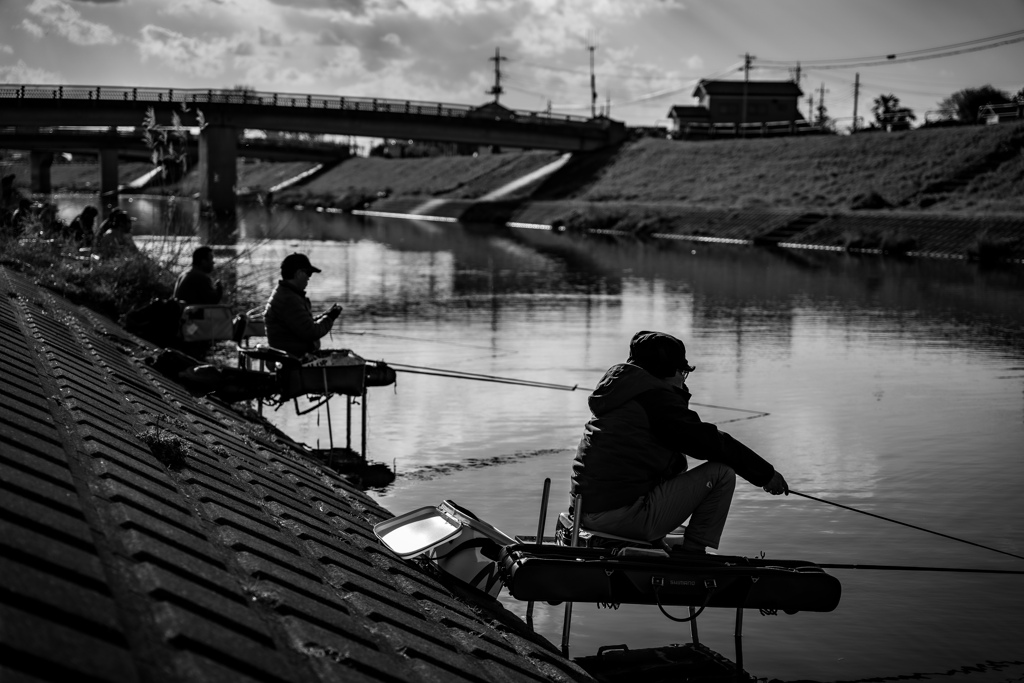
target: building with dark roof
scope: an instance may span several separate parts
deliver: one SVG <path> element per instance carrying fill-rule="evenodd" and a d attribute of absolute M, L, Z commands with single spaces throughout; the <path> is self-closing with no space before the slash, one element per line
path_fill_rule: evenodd
<path fill-rule="evenodd" d="M 799 100 L 803 93 L 796 83 L 789 81 L 728 81 L 700 80 L 692 95 L 699 101 L 696 106 L 673 106 L 667 115 L 673 121 L 673 133 L 681 133 L 689 127 L 701 127 L 746 124 L 803 124 L 804 118 L 799 109 Z"/>
<path fill-rule="evenodd" d="M 393 515 L 337 475 L 304 457 L 304 447 L 251 416 L 215 399 L 194 397 L 145 362 L 154 349 L 96 313 L 73 305 L 9 269 L 0 267 L 0 598 L 0 681 L 19 681 L 264 681 L 390 681 L 580 681 L 590 677 L 493 600 L 457 594 L 419 568 L 400 560 L 377 542 L 371 527 Z"/>

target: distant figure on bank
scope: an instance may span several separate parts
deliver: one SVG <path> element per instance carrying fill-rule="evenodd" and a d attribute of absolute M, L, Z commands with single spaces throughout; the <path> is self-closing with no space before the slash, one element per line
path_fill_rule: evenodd
<path fill-rule="evenodd" d="M 95 240 L 96 245 L 95 250 L 101 257 L 106 258 L 130 254 L 136 254 L 140 251 L 131 236 L 131 219 L 123 209 L 114 209 L 100 227 Z"/>
<path fill-rule="evenodd" d="M 91 247 L 94 240 L 94 229 L 95 221 L 99 213 L 97 208 L 91 205 L 85 207 L 81 213 L 73 219 L 71 223 L 68 225 L 64 235 L 65 239 L 72 239 L 81 247 Z"/>
<path fill-rule="evenodd" d="M 18 207 L 14 212 L 11 218 L 11 231 L 14 236 L 20 236 L 25 229 L 32 215 L 31 202 L 29 199 L 23 198 L 19 202 Z"/>
<path fill-rule="evenodd" d="M 310 300 L 304 294 L 312 274 L 323 271 L 313 266 L 305 254 L 294 253 L 284 258 L 281 264 L 281 277 L 265 308 L 264 318 L 269 345 L 300 358 L 316 352 L 320 347 L 320 339 L 329 333 L 343 309 L 336 303 L 325 313 L 313 318 Z"/>
<path fill-rule="evenodd" d="M 193 252 L 191 268 L 177 277 L 172 297 L 191 305 L 219 304 L 223 295 L 223 286 L 220 280 L 213 281 L 214 257 L 212 248 L 208 246 L 200 246 Z"/>

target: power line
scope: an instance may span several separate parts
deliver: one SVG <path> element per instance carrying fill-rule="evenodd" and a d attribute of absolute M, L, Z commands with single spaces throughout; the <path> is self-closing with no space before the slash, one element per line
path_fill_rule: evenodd
<path fill-rule="evenodd" d="M 880 56 L 837 60 L 801 60 L 800 64 L 804 66 L 809 65 L 818 70 L 843 69 L 921 61 L 986 50 L 1014 43 L 1024 42 L 1024 29 L 1013 32 L 974 41 L 969 41 L 939 48 L 934 48 Z M 773 60 L 762 60 L 773 65 L 795 64 L 796 63 Z M 999 39 L 998 41 L 977 45 L 968 45 Z"/>

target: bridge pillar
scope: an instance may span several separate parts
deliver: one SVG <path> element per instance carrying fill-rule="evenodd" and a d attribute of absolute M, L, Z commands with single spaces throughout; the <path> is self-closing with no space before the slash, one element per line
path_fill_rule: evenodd
<path fill-rule="evenodd" d="M 204 208 L 209 210 L 219 231 L 229 229 L 233 231 L 236 207 L 237 161 L 237 130 L 234 126 L 209 124 L 200 133 L 199 150 L 200 201 Z M 221 240 L 210 239 L 217 243 Z"/>
<path fill-rule="evenodd" d="M 30 188 L 33 193 L 51 194 L 52 190 L 51 178 L 50 171 L 53 160 L 53 152 L 39 151 L 32 150 L 30 153 Z"/>
<path fill-rule="evenodd" d="M 119 205 L 118 153 L 116 149 L 99 149 L 100 169 L 100 208 L 101 214 L 104 218 L 115 208 Z"/>

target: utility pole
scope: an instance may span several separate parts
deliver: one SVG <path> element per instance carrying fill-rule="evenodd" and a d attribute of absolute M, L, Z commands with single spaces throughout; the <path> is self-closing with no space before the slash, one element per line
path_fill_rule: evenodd
<path fill-rule="evenodd" d="M 852 132 L 856 134 L 858 126 L 858 100 L 860 87 L 859 76 L 859 72 L 855 74 L 854 92 L 853 115 Z"/>
<path fill-rule="evenodd" d="M 742 100 L 742 108 L 741 123 L 744 124 L 747 122 L 747 101 L 748 91 L 749 73 L 752 60 L 756 58 L 748 53 L 745 53 L 744 58 L 744 82 Z"/>
<path fill-rule="evenodd" d="M 808 98 L 808 121 L 813 127 L 814 121 L 814 110 L 813 101 L 814 103 L 813 90 L 812 93 Z"/>
<path fill-rule="evenodd" d="M 822 83 L 820 87 L 818 110 L 819 117 L 819 124 L 824 125 L 825 111 L 824 95 L 826 91 L 824 87 L 824 83 Z"/>
<path fill-rule="evenodd" d="M 489 58 L 489 61 L 493 61 L 495 64 L 495 79 L 494 86 L 489 90 L 484 93 L 494 95 L 494 103 L 498 105 L 500 96 L 504 91 L 501 85 L 501 76 L 500 63 L 507 60 L 507 57 L 502 57 L 500 54 L 500 48 L 496 47 L 494 57 Z"/>
<path fill-rule="evenodd" d="M 592 118 L 596 118 L 596 106 L 597 96 L 595 74 L 595 65 L 594 58 L 595 46 L 591 44 L 587 46 L 590 53 L 590 76 L 591 98 L 591 108 Z"/>
<path fill-rule="evenodd" d="M 801 66 L 799 62 L 797 62 L 795 69 L 794 82 L 799 85 L 801 78 Z"/>

